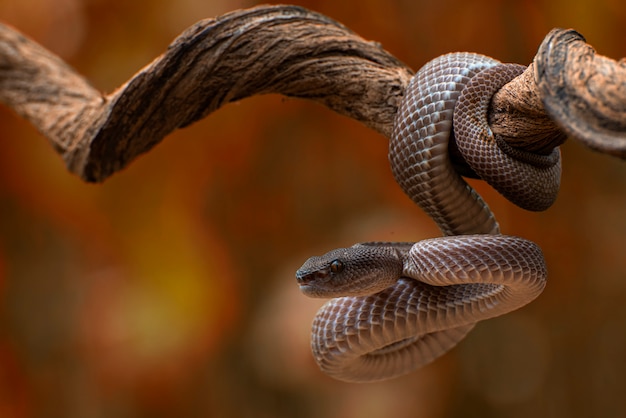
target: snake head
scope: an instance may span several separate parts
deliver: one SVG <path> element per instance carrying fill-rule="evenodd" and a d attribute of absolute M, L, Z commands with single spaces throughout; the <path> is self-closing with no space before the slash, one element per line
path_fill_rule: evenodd
<path fill-rule="evenodd" d="M 302 291 L 306 296 L 324 298 L 342 296 L 356 296 L 369 295 L 383 290 L 395 283 L 402 273 L 402 262 L 397 251 L 389 247 L 367 246 L 358 244 L 352 247 L 333 250 L 323 256 L 314 256 L 308 259 L 296 273 L 296 279 Z"/>

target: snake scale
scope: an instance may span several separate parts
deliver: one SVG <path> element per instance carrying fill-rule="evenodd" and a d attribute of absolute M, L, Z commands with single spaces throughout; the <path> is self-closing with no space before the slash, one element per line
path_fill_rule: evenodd
<path fill-rule="evenodd" d="M 495 216 L 475 190 L 464 181 L 450 158 L 451 143 L 458 148 L 467 166 L 464 171 L 486 181 L 510 201 L 527 210 L 542 210 L 550 206 L 556 197 L 560 181 L 560 151 L 556 149 L 547 155 L 536 155 L 512 148 L 491 132 L 487 120 L 488 107 L 492 96 L 498 89 L 523 71 L 524 67 L 500 62 L 482 55 L 470 53 L 453 53 L 436 58 L 420 69 L 411 80 L 395 119 L 389 146 L 389 159 L 394 178 L 406 194 L 437 223 L 444 236 L 411 243 L 362 243 L 308 259 L 295 275 L 302 292 L 311 297 L 331 298 L 317 313 L 312 326 L 312 352 L 322 371 L 339 380 L 361 382 L 382 380 L 408 373 L 432 361 L 452 348 L 480 321 L 518 309 L 536 298 L 545 286 L 547 273 L 542 253 L 537 245 L 525 239 L 501 234 Z"/>

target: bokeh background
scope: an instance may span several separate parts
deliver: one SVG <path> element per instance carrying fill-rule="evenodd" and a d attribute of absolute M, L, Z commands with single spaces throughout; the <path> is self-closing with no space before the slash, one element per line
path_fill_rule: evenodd
<path fill-rule="evenodd" d="M 420 371 L 389 382 L 359 385 L 336 382 L 320 373 L 311 357 L 309 346 L 310 323 L 321 302 L 299 294 L 293 272 L 309 256 L 364 240 L 416 240 L 439 235 L 435 225 L 405 197 L 392 179 L 386 156 L 386 138 L 313 103 L 271 95 L 232 104 L 190 127 L 177 132 L 102 185 L 85 184 L 69 173 L 45 139 L 8 109 L 0 106 L 0 418 L 272 417 L 626 417 L 626 164 L 569 142 L 562 148 L 564 159 L 562 189 L 557 203 L 545 213 L 528 213 L 516 208 L 479 182 L 476 186 L 495 212 L 505 233 L 521 235 L 542 245 L 549 268 L 549 285 L 537 300 L 520 311 L 482 323 L 456 349 Z M 381 45 L 415 69 L 439 54 L 460 50 L 480 52 L 508 62 L 530 63 L 544 35 L 553 27 L 572 27 L 583 33 L 599 53 L 618 59 L 626 55 L 626 3 L 616 0 L 470 1 L 358 0 L 296 0 L 298 4 L 326 14 Z M 258 4 L 251 0 L 0 0 L 0 18 L 60 55 L 103 91 L 111 91 L 162 52 L 181 31 L 198 20 Z"/>

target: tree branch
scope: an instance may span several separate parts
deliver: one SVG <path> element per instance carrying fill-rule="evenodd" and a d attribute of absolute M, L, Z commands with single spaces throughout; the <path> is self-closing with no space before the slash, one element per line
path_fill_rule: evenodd
<path fill-rule="evenodd" d="M 218 18 L 200 21 L 181 34 L 162 55 L 110 95 L 102 96 L 56 57 L 7 27 L 0 27 L 0 38 L 3 46 L 0 52 L 0 99 L 34 124 L 53 144 L 63 156 L 69 169 L 88 181 L 101 181 L 128 164 L 138 155 L 147 151 L 174 129 L 186 126 L 228 103 L 258 94 L 275 93 L 317 101 L 338 112 L 353 118 L 388 136 L 405 85 L 411 79 L 411 71 L 377 44 L 365 41 L 340 24 L 322 15 L 294 6 L 272 6 L 233 12 Z"/>
<path fill-rule="evenodd" d="M 56 56 L 8 27 L 0 24 L 0 100 L 30 122 L 51 141 L 56 151 L 62 155 L 69 169 L 87 181 L 102 181 L 154 146 L 173 130 L 190 124 L 228 103 L 258 94 L 275 93 L 313 100 L 359 121 L 388 137 L 392 131 L 393 119 L 413 72 L 377 44 L 364 40 L 342 25 L 320 14 L 295 6 L 261 6 L 198 22 L 175 39 L 166 52 L 111 94 L 102 95 Z M 566 139 L 565 133 L 580 139 L 591 147 L 626 158 L 625 124 L 626 76 L 623 65 L 597 55 L 571 31 L 553 31 L 545 40 L 533 64 L 519 77 L 507 85 L 494 96 L 489 114 L 492 130 L 515 147 L 539 153 L 548 153 Z M 593 56 L 580 63 L 580 54 Z M 601 133 L 599 144 L 594 139 Z M 584 99 L 568 101 L 570 97 Z"/>
<path fill-rule="evenodd" d="M 564 132 L 582 142 L 590 148 L 622 158 L 626 158 L 626 63 L 623 59 L 619 62 L 597 54 L 593 48 L 587 44 L 583 36 L 573 30 L 563 30 L 555 29 L 546 36 L 535 58 L 535 77 L 547 114 L 556 121 Z"/>
<path fill-rule="evenodd" d="M 499 135 L 510 145 L 515 148 L 546 155 L 565 141 L 567 137 L 564 133 L 545 111 L 534 77 L 534 63 L 531 63 L 522 74 L 499 90 L 493 97 L 489 111 L 489 124 L 495 134 Z"/>

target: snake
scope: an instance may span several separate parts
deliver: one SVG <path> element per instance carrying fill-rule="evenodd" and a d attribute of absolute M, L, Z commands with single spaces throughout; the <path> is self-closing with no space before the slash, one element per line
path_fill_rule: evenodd
<path fill-rule="evenodd" d="M 506 64 L 481 54 L 461 52 L 442 55 L 427 63 L 413 76 L 406 89 L 394 121 L 388 156 L 394 179 L 405 193 L 437 224 L 443 235 L 415 242 L 368 242 L 333 250 L 321 256 L 310 257 L 295 274 L 301 292 L 308 296 L 328 299 L 313 319 L 311 345 L 314 359 L 322 371 L 333 378 L 349 382 L 372 382 L 398 377 L 427 365 L 453 348 L 481 321 L 519 309 L 535 299 L 546 286 L 547 268 L 540 247 L 528 239 L 501 234 L 499 225 L 491 209 L 463 177 L 472 177 L 484 180 L 511 202 L 527 210 L 542 211 L 554 202 L 559 188 L 561 169 L 559 148 L 545 154 L 530 153 L 510 146 L 490 129 L 488 118 L 489 105 L 495 92 L 524 71 L 524 65 Z M 463 158 L 452 158 L 455 152 Z"/>

